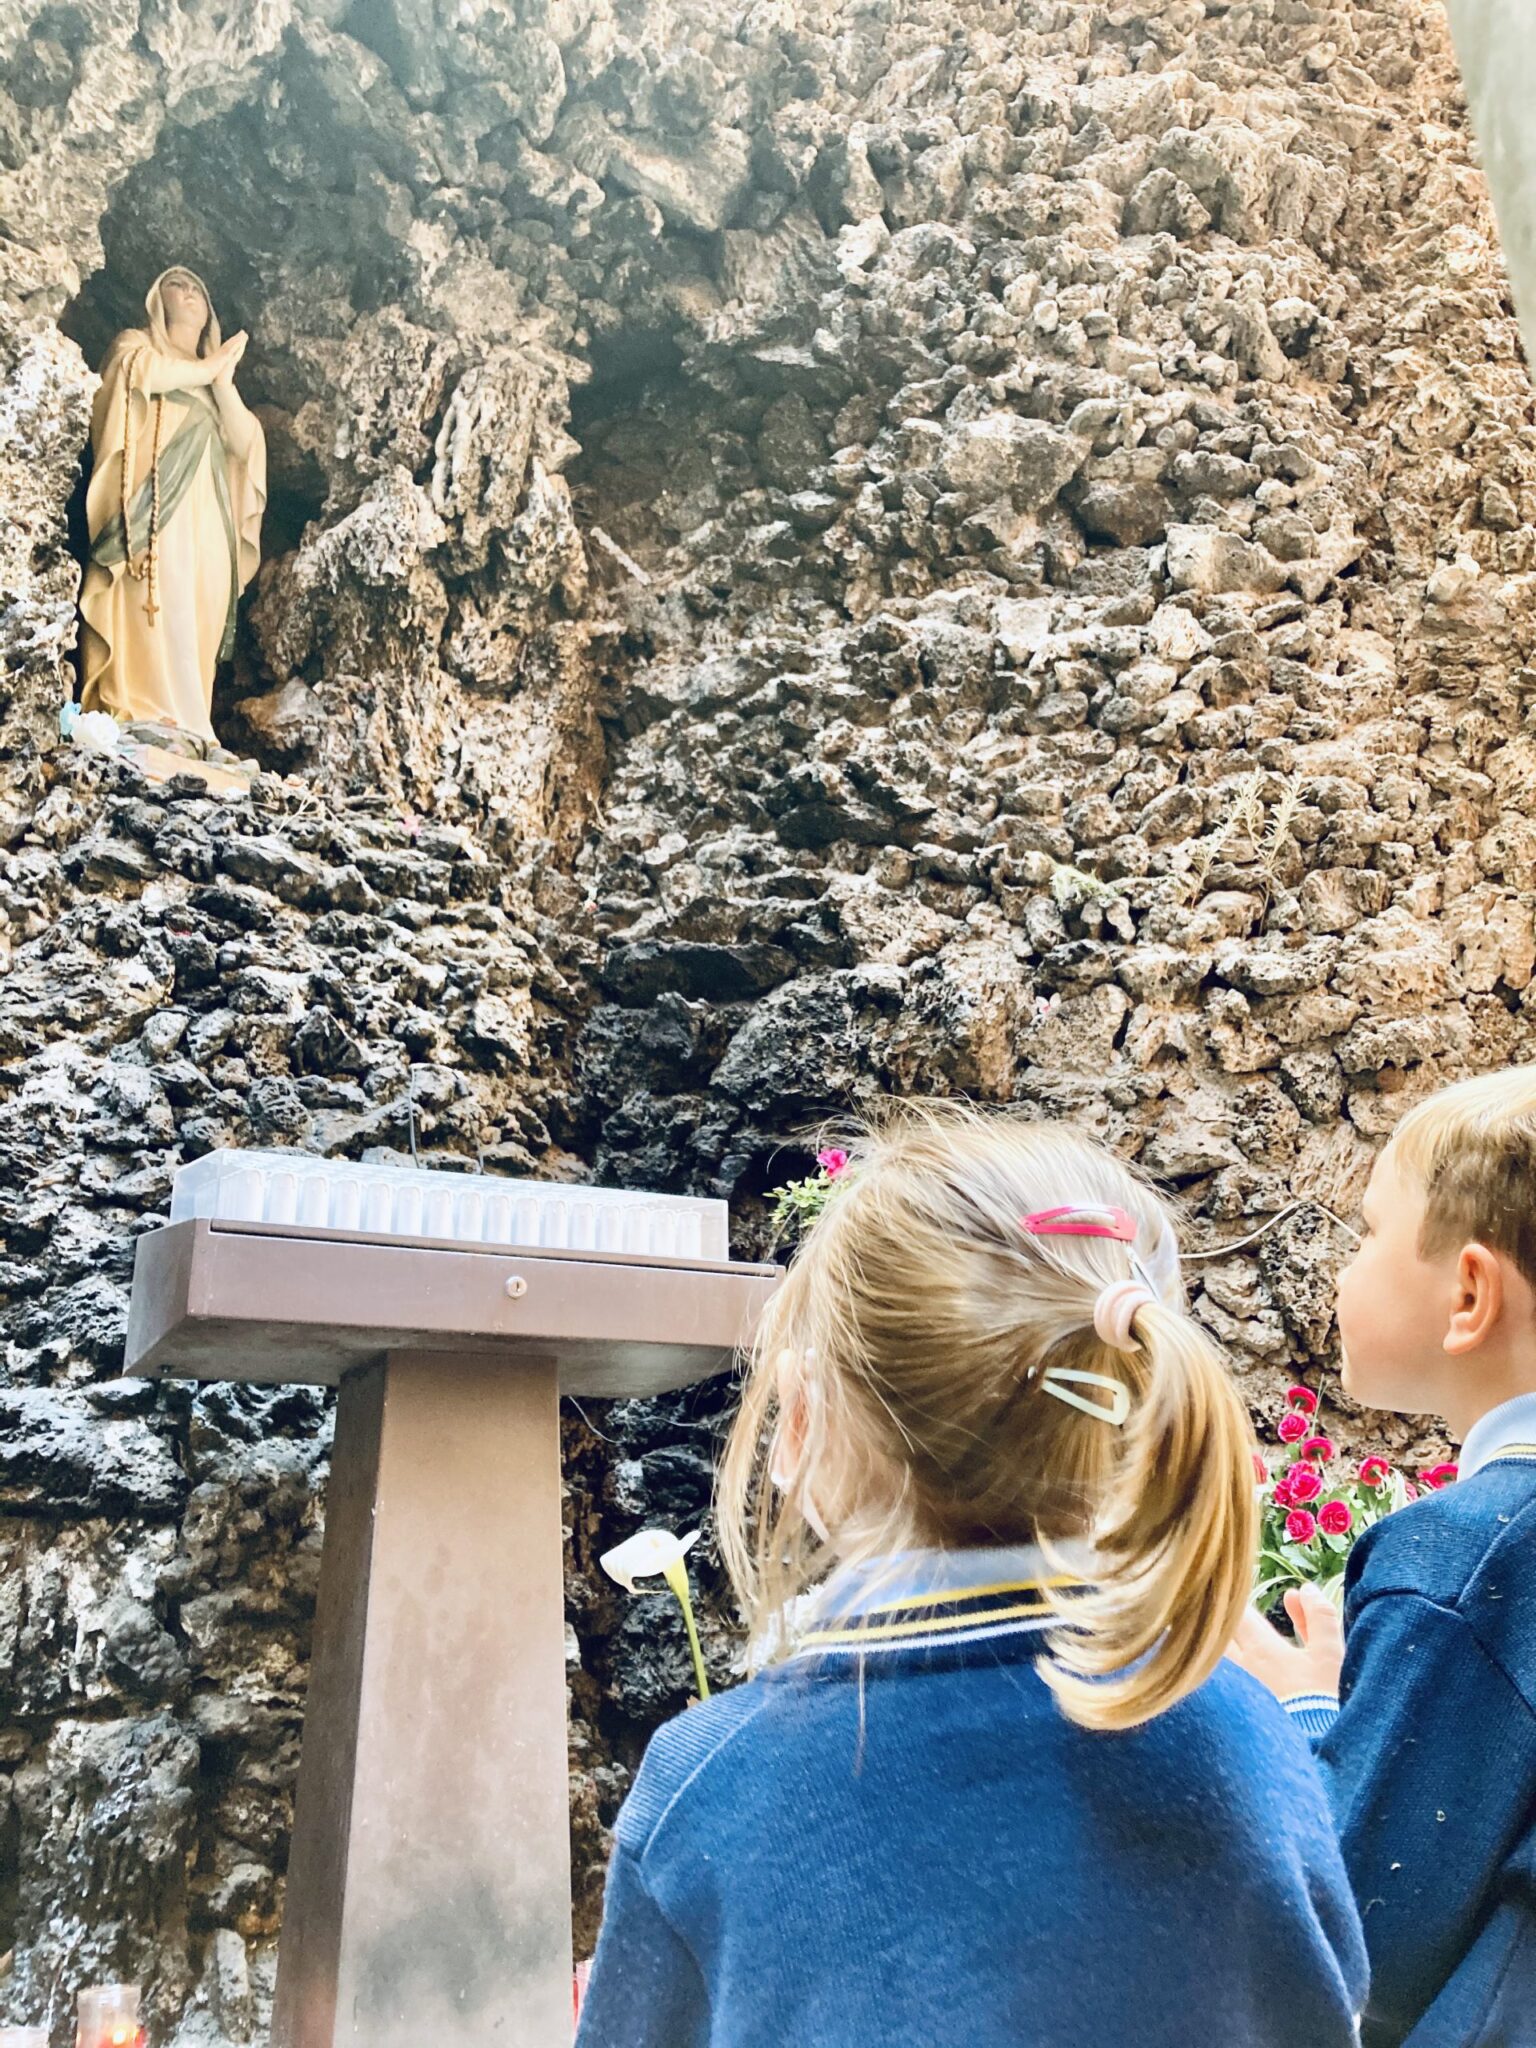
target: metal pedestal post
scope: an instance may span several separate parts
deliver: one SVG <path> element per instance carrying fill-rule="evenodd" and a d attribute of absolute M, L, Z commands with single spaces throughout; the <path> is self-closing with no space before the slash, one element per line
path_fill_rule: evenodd
<path fill-rule="evenodd" d="M 311 1676 L 272 2033 L 272 2048 L 549 2048 L 570 2038 L 572 1977 L 557 1365 L 400 1351 L 341 1382 Z"/>
<path fill-rule="evenodd" d="M 272 2048 L 561 2048 L 572 2032 L 569 1842 L 558 1394 L 645 1397 L 724 1370 L 780 1279 L 775 1267 L 399 1237 L 192 1217 L 139 1238 L 126 1353 L 128 1371 L 211 1380 L 340 1385 L 312 1669 L 277 1980 Z"/>

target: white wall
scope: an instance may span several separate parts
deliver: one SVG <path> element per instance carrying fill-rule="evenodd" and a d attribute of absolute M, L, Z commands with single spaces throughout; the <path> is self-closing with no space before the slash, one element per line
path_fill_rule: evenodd
<path fill-rule="evenodd" d="M 1453 37 L 1465 84 L 1480 154 L 1491 189 L 1528 360 L 1536 364 L 1536 0 L 1446 0 Z"/>

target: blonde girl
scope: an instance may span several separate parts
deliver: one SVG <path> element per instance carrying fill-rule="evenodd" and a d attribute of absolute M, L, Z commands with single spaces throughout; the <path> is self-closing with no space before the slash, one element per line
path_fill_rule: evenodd
<path fill-rule="evenodd" d="M 619 1820 L 604 1922 L 579 2040 L 590 2048 L 864 2048 L 870 2043 L 1151 2047 L 1351 2043 L 1365 1990 L 1361 1938 L 1318 1779 L 1272 1698 L 1221 1658 L 1248 1597 L 1255 1537 L 1251 1429 L 1220 1356 L 1182 1306 L 1172 1225 L 1154 1193 L 1109 1153 L 1068 1130 L 951 1106 L 905 1105 L 851 1144 L 851 1163 L 761 1324 L 719 1482 L 720 1538 L 752 1635 L 773 1657 L 752 1681 L 659 1732 Z"/>

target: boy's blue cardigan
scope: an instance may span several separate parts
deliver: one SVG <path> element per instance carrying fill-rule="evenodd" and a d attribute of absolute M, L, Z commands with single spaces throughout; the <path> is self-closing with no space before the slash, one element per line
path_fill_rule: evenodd
<path fill-rule="evenodd" d="M 1268 1694 L 1229 1664 L 1179 1707 L 1130 1733 L 1092 1734 L 1068 1722 L 1034 1667 L 1049 1622 L 1037 1553 L 969 1553 L 966 1583 L 943 1583 L 943 1562 L 863 1610 L 813 1625 L 798 1656 L 664 1727 L 653 1740 L 618 1823 L 603 1925 L 577 2043 L 585 2048 L 1093 2048 L 1351 2048 L 1366 1986 L 1362 1939 L 1320 1783 L 1303 1741 Z"/>
<path fill-rule="evenodd" d="M 1373 1980 L 1363 2035 L 1365 2048 L 1536 2048 L 1536 1396 L 1525 1396 L 1494 1411 L 1467 1436 L 1458 1483 L 1421 1499 L 1367 1530 L 1350 1557 L 1346 1578 L 1346 1648 L 1339 1702 L 1312 1696 L 1286 1706 L 1311 1737 L 1329 1789 L 1366 1934 Z"/>

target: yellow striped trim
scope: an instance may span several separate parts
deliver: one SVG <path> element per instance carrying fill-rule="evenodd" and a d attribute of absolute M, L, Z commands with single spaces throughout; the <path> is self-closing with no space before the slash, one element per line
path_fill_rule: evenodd
<path fill-rule="evenodd" d="M 811 1632 L 803 1640 L 807 1645 L 849 1647 L 868 1641 L 891 1637 L 912 1638 L 938 1631 L 956 1632 L 983 1625 L 991 1626 L 1007 1620 L 1048 1616 L 1054 1611 L 1043 1601 L 999 1609 L 989 1609 L 974 1614 L 933 1616 L 909 1623 L 896 1623 L 836 1632 Z"/>
<path fill-rule="evenodd" d="M 942 1604 L 954 1605 L 980 1598 L 1032 1591 L 1083 1583 L 1075 1575 L 1062 1574 L 1036 1581 L 1004 1582 L 975 1586 L 954 1587 L 922 1594 L 901 1596 L 874 1603 L 860 1611 L 870 1613 L 901 1611 Z"/>
<path fill-rule="evenodd" d="M 1014 1621 L 1053 1619 L 1056 1612 L 1051 1602 L 1041 1596 L 1004 1606 L 974 1607 L 965 1604 L 991 1596 L 1010 1593 L 1040 1594 L 1046 1589 L 1080 1587 L 1087 1583 L 1073 1575 L 1063 1574 L 1044 1580 L 958 1588 L 890 1600 L 870 1606 L 868 1613 L 908 1612 L 916 1607 L 945 1605 L 947 1612 L 869 1625 L 851 1616 L 843 1626 L 808 1631 L 802 1639 L 802 1647 L 848 1648 L 884 1640 L 919 1640 L 935 1633 L 960 1634 Z"/>
<path fill-rule="evenodd" d="M 1492 1453 L 1485 1462 L 1490 1464 L 1506 1458 L 1536 1458 L 1536 1444 L 1509 1444 Z"/>

